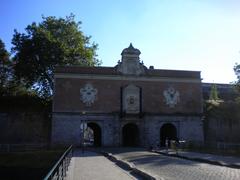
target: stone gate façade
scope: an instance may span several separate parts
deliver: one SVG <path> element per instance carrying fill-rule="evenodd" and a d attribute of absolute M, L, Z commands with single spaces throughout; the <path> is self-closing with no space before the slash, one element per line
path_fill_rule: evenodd
<path fill-rule="evenodd" d="M 159 144 L 164 146 L 166 138 L 171 139 L 180 139 L 196 142 L 203 142 L 202 106 L 202 85 L 199 71 L 188 71 L 170 70 L 154 69 L 153 67 L 147 68 L 140 60 L 139 56 L 141 52 L 130 44 L 130 46 L 122 51 L 122 58 L 115 67 L 84 67 L 72 66 L 56 67 L 54 79 L 55 85 L 53 103 L 52 126 L 52 144 L 69 144 L 80 145 L 81 141 L 81 123 L 86 123 L 94 132 L 94 137 L 95 145 L 102 146 L 154 146 Z"/>

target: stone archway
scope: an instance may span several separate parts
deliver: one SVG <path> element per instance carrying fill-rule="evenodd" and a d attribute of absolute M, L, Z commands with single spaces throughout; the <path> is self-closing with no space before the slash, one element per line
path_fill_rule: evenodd
<path fill-rule="evenodd" d="M 126 147 L 134 147 L 139 146 L 139 130 L 137 125 L 133 123 L 129 123 L 125 125 L 124 125 L 122 129 L 122 145 Z"/>
<path fill-rule="evenodd" d="M 91 140 L 93 141 L 93 146 L 98 147 L 100 147 L 102 144 L 102 135 L 101 128 L 97 123 L 91 122 L 89 123 L 87 123 L 88 129 L 89 127 L 92 131 L 92 136 Z"/>
<path fill-rule="evenodd" d="M 166 139 L 171 140 L 176 140 L 177 138 L 177 131 L 176 127 L 172 124 L 171 123 L 167 123 L 163 125 L 162 126 L 160 130 L 160 143 L 161 143 L 160 145 L 164 147 L 166 146 Z"/>

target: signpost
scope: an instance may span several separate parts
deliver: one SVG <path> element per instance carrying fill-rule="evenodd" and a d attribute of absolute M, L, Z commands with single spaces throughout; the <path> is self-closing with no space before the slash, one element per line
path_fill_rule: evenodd
<path fill-rule="evenodd" d="M 86 128 L 87 130 L 87 125 L 85 121 L 83 119 L 80 124 L 81 138 L 82 149 L 82 153 L 84 153 L 84 139 L 85 137 L 84 136 Z M 83 116 L 87 113 L 85 111 L 82 111 L 81 115 Z"/>
<path fill-rule="evenodd" d="M 84 142 L 85 136 L 84 138 L 85 131 L 87 128 L 87 123 L 83 121 L 82 121 L 80 125 L 81 132 L 81 136 L 82 148 L 82 153 L 84 153 Z"/>

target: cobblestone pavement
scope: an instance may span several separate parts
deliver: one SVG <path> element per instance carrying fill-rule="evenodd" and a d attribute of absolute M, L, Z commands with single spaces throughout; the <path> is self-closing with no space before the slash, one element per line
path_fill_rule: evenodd
<path fill-rule="evenodd" d="M 236 169 L 220 166 L 212 165 L 210 164 L 187 160 L 171 157 L 165 156 L 150 152 L 141 150 L 134 150 L 136 151 L 130 150 L 129 151 L 123 150 L 118 150 L 110 149 L 106 151 L 110 151 L 115 157 L 134 164 L 137 168 L 146 172 L 147 173 L 152 175 L 158 179 L 162 179 L 171 180 L 175 179 L 182 180 L 223 180 L 240 180 L 240 169 Z"/>
<path fill-rule="evenodd" d="M 74 156 L 71 161 L 68 172 L 67 173 L 67 180 L 131 180 L 135 179 L 135 178 L 131 176 L 128 172 L 123 170 L 116 165 L 114 163 L 102 156 L 93 152 L 85 152 L 84 154 L 79 150 L 74 151 Z"/>
<path fill-rule="evenodd" d="M 228 166 L 232 166 L 230 165 L 240 168 L 240 158 L 238 157 L 230 156 L 226 156 L 216 155 L 204 153 L 191 152 L 185 151 L 178 151 L 177 155 L 180 157 L 185 157 L 191 160 L 197 159 L 206 160 L 212 162 L 219 162 L 217 163 L 223 165 Z M 160 152 L 165 154 L 176 155 L 176 151 L 172 150 L 169 150 L 167 154 L 165 149 L 161 149 L 163 150 L 156 150 L 156 152 Z"/>

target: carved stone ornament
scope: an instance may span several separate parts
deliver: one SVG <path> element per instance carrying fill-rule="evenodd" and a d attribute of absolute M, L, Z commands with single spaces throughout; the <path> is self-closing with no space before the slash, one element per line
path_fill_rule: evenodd
<path fill-rule="evenodd" d="M 176 103 L 180 102 L 180 93 L 172 87 L 167 88 L 169 89 L 164 90 L 163 94 L 165 99 L 166 105 L 167 105 L 171 108 L 173 108 L 178 104 Z"/>
<path fill-rule="evenodd" d="M 125 110 L 129 113 L 130 112 L 134 113 L 132 112 L 138 112 L 138 100 L 136 96 L 134 95 L 130 95 L 126 97 L 127 99 L 126 98 L 127 102 L 127 110 Z"/>
<path fill-rule="evenodd" d="M 139 87 L 129 84 L 131 85 L 129 85 L 123 89 L 123 100 L 122 98 L 123 106 L 123 111 L 127 113 L 125 114 L 136 114 L 140 112 L 140 91 Z"/>
<path fill-rule="evenodd" d="M 87 106 L 91 106 L 93 104 L 97 97 L 97 89 L 93 87 L 90 83 L 86 83 L 84 87 L 80 89 L 81 101 Z"/>

